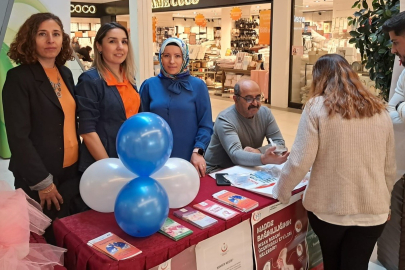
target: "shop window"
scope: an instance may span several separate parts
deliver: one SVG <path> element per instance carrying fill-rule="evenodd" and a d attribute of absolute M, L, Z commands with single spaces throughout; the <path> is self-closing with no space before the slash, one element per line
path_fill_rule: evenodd
<path fill-rule="evenodd" d="M 290 88 L 289 93 L 289 107 L 302 108 L 302 105 L 307 101 L 310 88 L 312 81 L 312 70 L 315 63 L 321 56 L 326 54 L 335 53 L 342 55 L 353 67 L 358 73 L 363 83 L 367 87 L 371 90 L 375 89 L 372 82 L 368 76 L 368 72 L 363 71 L 361 67 L 360 54 L 353 44 L 349 44 L 351 26 L 348 26 L 347 17 L 340 17 L 333 12 L 333 2 L 329 10 L 314 10 L 308 11 L 308 8 L 304 5 L 302 0 L 296 0 L 293 9 L 291 44 Z M 348 16 L 353 12 L 349 10 Z"/>

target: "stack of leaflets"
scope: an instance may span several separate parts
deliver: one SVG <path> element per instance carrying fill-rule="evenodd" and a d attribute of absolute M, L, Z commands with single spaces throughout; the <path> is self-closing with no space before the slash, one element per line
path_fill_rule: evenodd
<path fill-rule="evenodd" d="M 99 251 L 116 260 L 124 260 L 135 256 L 143 252 L 114 234 L 110 232 L 107 233 L 92 240 L 88 241 L 88 245 Z"/>
<path fill-rule="evenodd" d="M 216 193 L 212 195 L 213 197 L 222 203 L 229 205 L 243 212 L 248 212 L 258 207 L 258 202 L 254 200 L 248 198 L 231 192 L 226 190 L 222 190 L 222 191 Z"/>
<path fill-rule="evenodd" d="M 223 175 L 227 180 L 231 182 L 232 186 L 240 188 L 263 195 L 269 197 L 273 198 L 273 189 L 279 178 L 284 164 L 278 165 L 269 164 L 264 166 L 250 167 L 236 166 L 217 172 L 228 175 Z M 304 178 L 294 189 L 295 190 L 307 185 L 308 181 L 309 181 L 310 173 L 308 173 Z M 209 175 L 215 179 L 215 172 Z"/>
<path fill-rule="evenodd" d="M 193 207 L 202 211 L 208 213 L 225 220 L 228 220 L 233 217 L 239 214 L 239 213 L 226 207 L 222 206 L 207 199 L 199 204 L 193 205 Z"/>
<path fill-rule="evenodd" d="M 173 214 L 177 217 L 182 219 L 188 222 L 201 229 L 204 229 L 217 223 L 218 221 L 212 217 L 208 216 L 201 212 L 192 208 L 193 207 L 187 207 L 183 208 L 173 212 Z"/>
<path fill-rule="evenodd" d="M 176 241 L 177 241 L 193 233 L 193 231 L 182 225 L 169 218 L 168 217 L 160 229 L 159 232 L 168 237 Z"/>

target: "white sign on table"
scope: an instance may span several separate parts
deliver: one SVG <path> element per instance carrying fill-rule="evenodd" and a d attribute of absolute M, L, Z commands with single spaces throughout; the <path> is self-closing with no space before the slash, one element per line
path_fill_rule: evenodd
<path fill-rule="evenodd" d="M 197 244 L 195 250 L 196 254 L 197 268 L 199 270 L 210 270 L 214 269 L 219 270 L 253 270 L 252 245 L 252 239 L 249 219 L 221 233 L 207 239 Z"/>

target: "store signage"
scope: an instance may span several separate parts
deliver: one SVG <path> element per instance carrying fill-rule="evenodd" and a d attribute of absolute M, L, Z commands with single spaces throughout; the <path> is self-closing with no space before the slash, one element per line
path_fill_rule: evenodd
<path fill-rule="evenodd" d="M 96 12 L 96 7 L 93 5 L 75 5 L 71 4 L 70 7 L 70 12 L 73 13 L 86 13 L 95 14 Z"/>
<path fill-rule="evenodd" d="M 263 10 L 259 12 L 260 17 L 259 36 L 259 44 L 270 45 L 270 39 L 271 19 L 271 10 Z"/>
<path fill-rule="evenodd" d="M 182 6 L 195 5 L 199 3 L 199 0 L 152 0 L 152 9 L 157 8 L 162 8 L 173 7 Z"/>
<path fill-rule="evenodd" d="M 304 23 L 305 21 L 305 17 L 295 16 L 294 17 L 294 22 L 300 23 Z"/>
<path fill-rule="evenodd" d="M 230 11 L 230 15 L 232 20 L 236 20 L 240 19 L 242 15 L 242 11 L 241 8 L 237 7 L 235 7 Z"/>
<path fill-rule="evenodd" d="M 195 18 L 195 24 L 199 26 L 204 26 L 204 23 L 206 26 L 206 20 L 204 16 L 204 15 L 201 14 L 197 14 Z"/>

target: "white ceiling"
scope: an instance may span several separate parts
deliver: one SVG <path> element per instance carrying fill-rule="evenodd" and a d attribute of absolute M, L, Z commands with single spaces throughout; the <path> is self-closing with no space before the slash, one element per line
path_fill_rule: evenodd
<path fill-rule="evenodd" d="M 306 11 L 329 10 L 333 10 L 333 0 L 303 0 L 303 2 L 302 6 L 297 6 L 296 4 L 296 8 L 298 7 L 302 7 L 304 12 Z M 339 0 L 334 0 L 337 1 Z"/>

